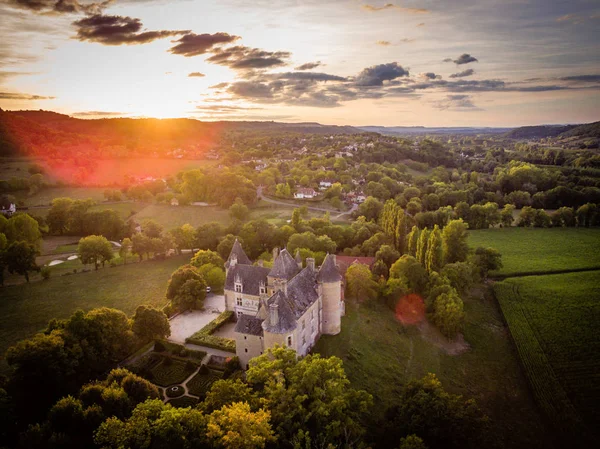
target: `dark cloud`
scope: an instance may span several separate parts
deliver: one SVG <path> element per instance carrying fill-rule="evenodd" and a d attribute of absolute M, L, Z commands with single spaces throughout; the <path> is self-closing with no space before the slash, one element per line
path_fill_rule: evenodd
<path fill-rule="evenodd" d="M 0 92 L 0 99 L 9 100 L 43 100 L 54 99 L 57 97 L 43 96 L 35 95 L 19 93 L 4 92 Z"/>
<path fill-rule="evenodd" d="M 312 72 L 288 72 L 284 73 L 271 74 L 275 79 L 297 80 L 324 81 L 347 81 L 348 78 L 324 73 Z"/>
<path fill-rule="evenodd" d="M 599 83 L 600 81 L 600 74 L 595 74 L 597 75 L 578 75 L 562 77 L 558 78 L 559 80 L 566 81 L 573 81 L 591 83 Z"/>
<path fill-rule="evenodd" d="M 408 70 L 406 70 L 396 62 L 391 62 L 393 63 L 382 64 L 363 69 L 355 79 L 355 84 L 358 86 L 370 87 L 368 86 L 382 86 L 384 81 L 390 81 L 400 77 L 408 76 L 409 74 Z"/>
<path fill-rule="evenodd" d="M 228 86 L 230 84 L 226 82 L 222 82 L 215 85 L 210 86 L 211 89 L 220 89 Z"/>
<path fill-rule="evenodd" d="M 120 117 L 126 115 L 128 115 L 128 113 L 119 112 L 101 111 L 84 111 L 80 112 L 77 112 L 72 114 L 72 116 L 77 117 L 91 117 L 95 116 L 112 117 Z"/>
<path fill-rule="evenodd" d="M 417 24 L 417 27 L 421 27 L 425 26 L 425 23 L 421 23 Z"/>
<path fill-rule="evenodd" d="M 235 46 L 222 49 L 220 48 L 213 50 L 213 55 L 206 60 L 208 62 L 225 66 L 239 70 L 263 69 L 287 65 L 288 63 L 286 60 L 291 56 L 291 52 L 281 51 L 271 52 L 256 48 L 252 48 L 244 46 Z"/>
<path fill-rule="evenodd" d="M 452 59 L 450 58 L 446 58 L 442 61 L 445 62 L 452 62 Z"/>
<path fill-rule="evenodd" d="M 466 69 L 466 70 L 456 73 L 450 75 L 449 78 L 459 78 L 472 76 L 475 72 L 473 69 Z"/>
<path fill-rule="evenodd" d="M 479 110 L 479 108 L 474 105 L 469 95 L 447 95 L 443 100 L 437 101 L 433 103 L 434 107 L 441 110 L 468 111 Z"/>
<path fill-rule="evenodd" d="M 295 70 L 311 70 L 322 65 L 321 61 L 316 61 L 318 62 L 313 62 L 305 63 L 297 67 L 295 67 Z"/>
<path fill-rule="evenodd" d="M 219 32 L 214 34 L 207 34 L 207 33 L 198 35 L 193 33 L 186 34 L 178 40 L 174 41 L 177 45 L 168 50 L 169 52 L 189 57 L 204 54 L 210 51 L 214 51 L 216 45 L 231 43 L 241 38 L 237 36 L 222 32 Z"/>
<path fill-rule="evenodd" d="M 363 9 L 364 9 L 370 12 L 376 12 L 393 9 L 399 11 L 411 14 L 420 14 L 429 13 L 429 10 L 422 8 L 403 7 L 395 4 L 389 3 L 382 6 L 376 6 L 368 4 L 363 5 Z"/>
<path fill-rule="evenodd" d="M 19 8 L 41 13 L 45 13 L 52 12 L 60 14 L 67 13 L 78 13 L 82 12 L 88 14 L 98 14 L 113 2 L 113 0 L 109 0 L 101 2 L 85 3 L 81 3 L 77 0 L 7 0 L 8 4 Z"/>
<path fill-rule="evenodd" d="M 181 30 L 142 31 L 142 24 L 140 19 L 123 16 L 113 16 L 96 14 L 74 22 L 73 23 L 77 29 L 76 40 L 96 42 L 105 45 L 131 45 L 148 43 L 157 39 L 189 33 L 189 31 Z"/>
<path fill-rule="evenodd" d="M 198 72 L 193 72 L 188 74 L 188 77 L 205 77 L 205 74 Z"/>
<path fill-rule="evenodd" d="M 273 97 L 272 87 L 266 83 L 250 81 L 241 81 L 230 84 L 227 91 L 234 96 L 255 99 L 265 99 Z"/>
<path fill-rule="evenodd" d="M 380 40 L 376 42 L 377 45 L 386 46 L 390 46 L 391 44 L 391 42 L 386 40 Z"/>
<path fill-rule="evenodd" d="M 460 56 L 455 60 L 453 60 L 454 63 L 458 65 L 467 64 L 473 62 L 478 62 L 478 59 L 470 55 L 465 53 Z"/>
<path fill-rule="evenodd" d="M 208 105 L 196 106 L 197 112 L 226 113 L 239 111 L 256 110 L 262 110 L 265 108 L 257 107 L 248 107 L 232 105 L 217 104 L 213 105 Z"/>
<path fill-rule="evenodd" d="M 420 76 L 424 78 L 433 80 L 436 79 L 441 79 L 441 76 L 436 74 L 432 72 L 428 72 L 424 73 L 421 73 Z"/>

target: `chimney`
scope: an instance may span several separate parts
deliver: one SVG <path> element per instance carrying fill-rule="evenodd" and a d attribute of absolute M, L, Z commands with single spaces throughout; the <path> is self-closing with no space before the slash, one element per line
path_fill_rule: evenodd
<path fill-rule="evenodd" d="M 237 256 L 236 254 L 232 254 L 230 258 L 230 263 L 229 265 L 231 269 L 237 265 Z"/>
<path fill-rule="evenodd" d="M 275 247 L 272 252 L 273 256 L 273 261 L 275 261 L 279 254 L 279 248 Z"/>
<path fill-rule="evenodd" d="M 277 325 L 279 321 L 278 312 L 278 306 L 276 303 L 272 303 L 269 307 L 269 316 L 270 324 L 273 326 Z"/>
<path fill-rule="evenodd" d="M 257 265 L 260 267 L 263 267 L 264 265 L 264 263 L 262 259 L 260 259 L 257 261 Z"/>
<path fill-rule="evenodd" d="M 331 257 L 334 265 L 337 267 L 337 263 L 336 256 L 335 254 L 330 254 L 329 257 Z"/>
<path fill-rule="evenodd" d="M 306 258 L 306 264 L 307 268 L 311 268 L 309 269 L 313 271 L 315 270 L 315 259 L 313 258 Z"/>

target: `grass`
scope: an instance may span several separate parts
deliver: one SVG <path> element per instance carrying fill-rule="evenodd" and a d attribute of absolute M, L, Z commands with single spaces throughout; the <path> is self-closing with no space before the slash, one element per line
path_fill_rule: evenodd
<path fill-rule="evenodd" d="M 225 324 L 231 321 L 234 315 L 233 311 L 224 311 L 216 318 L 191 336 L 185 339 L 187 343 L 213 348 L 235 353 L 236 348 L 235 341 L 233 339 L 216 336 L 212 334 Z"/>
<path fill-rule="evenodd" d="M 56 276 L 44 281 L 1 288 L 2 301 L 0 301 L 0 354 L 4 354 L 5 350 L 18 341 L 29 337 L 45 328 L 51 318 L 67 318 L 78 309 L 88 310 L 98 307 L 111 307 L 122 310 L 129 315 L 133 314 L 139 304 L 148 304 L 159 307 L 165 304 L 165 294 L 167 283 L 173 271 L 189 261 L 189 256 L 183 255 L 163 260 L 137 263 L 67 276 Z"/>
<path fill-rule="evenodd" d="M 589 434 L 590 429 L 596 431 L 600 416 L 597 405 L 600 400 L 600 338 L 597 332 L 597 324 L 600 317 L 600 271 L 512 278 L 495 284 L 494 289 L 521 358 L 523 366 L 539 404 L 548 416 L 554 427 L 560 429 L 567 435 L 568 441 L 576 441 L 577 436 Z M 581 423 L 587 424 L 587 432 Z"/>
<path fill-rule="evenodd" d="M 211 387 L 214 382 L 222 378 L 222 373 L 214 370 L 210 370 L 205 374 L 198 373 L 188 381 L 186 385 L 190 394 L 200 397 L 204 397 Z"/>
<path fill-rule="evenodd" d="M 539 274 L 565 271 L 600 268 L 600 252 L 597 247 L 600 242 L 600 228 L 505 228 L 503 229 L 473 230 L 469 232 L 469 245 L 474 248 L 480 246 L 496 248 L 502 255 L 503 269 L 490 274 L 503 276 L 539 273 Z"/>
<path fill-rule="evenodd" d="M 78 243 L 72 243 L 70 244 L 66 244 L 58 246 L 57 248 L 52 251 L 52 254 L 76 253 L 78 248 Z M 73 237 L 74 240 L 77 240 L 77 237 Z"/>
<path fill-rule="evenodd" d="M 197 368 L 197 366 L 177 359 L 173 359 L 166 357 L 159 364 L 153 367 L 150 371 L 152 375 L 150 381 L 155 384 L 164 387 L 175 384 L 180 384 L 192 374 Z"/>
<path fill-rule="evenodd" d="M 150 219 L 155 221 L 168 230 L 181 226 L 187 223 L 195 227 L 210 222 L 219 222 L 226 225 L 230 223 L 229 211 L 216 206 L 176 206 L 152 204 L 144 208 L 140 212 L 133 216 L 133 219 L 140 223 Z"/>
<path fill-rule="evenodd" d="M 519 366 L 517 357 L 508 337 L 496 304 L 491 298 L 470 298 L 465 300 L 466 321 L 464 336 L 470 349 L 458 355 L 449 355 L 438 347 L 432 340 L 424 338 L 418 328 L 411 326 L 404 326 L 396 320 L 391 310 L 379 303 L 358 306 L 347 303 L 347 314 L 342 320 L 342 330 L 338 336 L 322 336 L 313 351 L 326 356 L 338 356 L 343 360 L 345 371 L 355 388 L 365 389 L 373 395 L 375 403 L 371 415 L 373 429 L 383 419 L 386 408 L 397 402 L 400 389 L 410 380 L 420 378 L 430 372 L 435 373 L 448 391 L 474 398 L 493 421 L 493 437 L 501 447 L 509 448 L 516 447 L 545 448 L 552 445 Z"/>
<path fill-rule="evenodd" d="M 43 189 L 31 196 L 28 195 L 28 192 L 24 191 L 15 192 L 14 194 L 17 199 L 24 201 L 26 206 L 49 206 L 54 198 L 63 197 L 68 197 L 74 199 L 82 199 L 82 200 L 90 198 L 98 202 L 102 202 L 105 199 L 103 193 L 106 188 L 88 187 L 55 187 Z M 38 215 L 42 215 L 32 208 L 31 213 Z"/>

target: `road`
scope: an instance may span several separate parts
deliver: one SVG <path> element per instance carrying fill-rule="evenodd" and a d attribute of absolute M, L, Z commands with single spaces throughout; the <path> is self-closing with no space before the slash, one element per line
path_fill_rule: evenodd
<path fill-rule="evenodd" d="M 330 213 L 335 211 L 331 209 L 323 208 L 312 206 L 302 205 L 281 201 L 275 200 L 267 197 L 263 195 L 262 191 L 262 187 L 258 187 L 257 192 L 257 198 L 264 201 L 269 203 L 281 205 L 289 207 L 300 207 L 305 206 L 309 210 L 324 212 L 328 212 Z M 353 204 L 352 208 L 333 217 L 333 219 L 338 219 L 345 215 L 348 215 L 355 211 L 359 205 Z"/>

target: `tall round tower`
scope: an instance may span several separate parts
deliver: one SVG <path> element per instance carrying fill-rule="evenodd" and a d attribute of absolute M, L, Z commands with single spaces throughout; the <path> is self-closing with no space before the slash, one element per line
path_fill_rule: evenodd
<path fill-rule="evenodd" d="M 317 275 L 317 279 L 321 288 L 322 300 L 321 333 L 331 335 L 336 335 L 341 331 L 342 299 L 341 285 L 342 278 L 336 265 L 335 256 L 328 254 L 325 259 Z"/>

